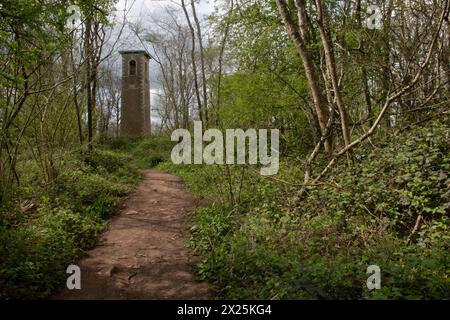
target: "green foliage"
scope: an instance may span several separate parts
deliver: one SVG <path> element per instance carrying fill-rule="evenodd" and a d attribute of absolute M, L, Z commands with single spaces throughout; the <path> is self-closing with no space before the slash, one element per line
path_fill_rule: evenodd
<path fill-rule="evenodd" d="M 163 161 L 168 161 L 170 158 L 170 150 L 172 149 L 173 143 L 168 139 L 164 137 L 160 136 L 157 138 L 147 138 L 137 142 L 133 148 L 131 154 L 141 166 L 148 167 L 148 166 L 152 167 Z"/>
<path fill-rule="evenodd" d="M 349 167 L 344 162 L 335 167 L 332 183 L 309 187 L 306 198 L 297 199 L 298 188 L 289 184 L 280 184 L 246 169 L 241 184 L 242 168 L 229 165 L 229 172 L 220 166 L 178 166 L 163 164 L 158 167 L 179 174 L 191 190 L 205 198 L 218 200 L 196 212 L 191 241 L 192 247 L 203 258 L 197 269 L 201 276 L 215 283 L 220 298 L 243 299 L 309 299 L 326 298 L 349 299 L 446 299 L 450 293 L 449 270 L 449 206 L 449 127 L 440 123 L 426 128 L 395 136 L 373 149 L 361 150 L 355 156 L 355 163 Z M 366 287 L 366 268 L 373 264 L 381 266 L 382 290 L 369 291 Z M 298 164 L 283 161 L 279 178 L 292 183 L 299 180 Z M 416 232 L 412 233 L 419 213 L 422 217 Z M 235 196 L 232 202 L 230 189 Z"/>
<path fill-rule="evenodd" d="M 295 76 L 289 75 L 282 75 L 283 81 L 272 73 L 262 70 L 250 74 L 236 73 L 223 79 L 223 93 L 224 106 L 221 110 L 220 118 L 225 128 L 278 128 L 281 133 L 281 148 L 284 154 L 288 153 L 299 154 L 312 147 L 311 142 L 313 138 L 313 134 L 307 124 L 308 120 L 302 106 L 298 94 L 290 89 L 285 82 L 297 88 L 303 97 L 307 97 L 307 89 L 304 83 Z"/>
<path fill-rule="evenodd" d="M 57 286 L 62 284 L 66 276 L 65 270 L 81 251 L 95 246 L 99 234 L 106 227 L 106 219 L 110 217 L 121 200 L 136 184 L 141 179 L 137 167 L 147 167 L 168 159 L 172 143 L 167 138 L 151 137 L 143 139 L 132 140 L 124 139 L 112 139 L 90 151 L 83 149 L 67 153 L 56 170 L 57 176 L 49 183 L 43 179 L 40 166 L 32 157 L 21 163 L 20 170 L 26 173 L 21 176 L 22 186 L 14 189 L 14 201 L 0 203 L 0 299 L 17 299 L 46 298 Z M 24 200 L 32 201 L 36 208 L 29 212 L 22 212 L 17 204 Z"/>
<path fill-rule="evenodd" d="M 142 168 L 153 167 L 162 162 L 170 160 L 170 152 L 174 144 L 168 137 L 160 135 L 156 136 L 136 139 L 126 139 L 122 138 L 118 139 L 113 139 L 106 144 L 110 147 L 115 150 L 123 152 L 129 155 L 135 164 Z"/>
<path fill-rule="evenodd" d="M 364 215 L 369 214 L 375 219 L 389 219 L 391 226 L 397 231 L 400 236 L 408 236 L 420 214 L 425 222 L 421 225 L 425 228 L 430 223 L 448 223 L 448 215 L 450 208 L 450 178 L 448 174 L 450 170 L 450 161 L 449 152 L 450 148 L 449 131 L 448 127 L 436 124 L 426 128 L 418 129 L 413 133 L 398 137 L 392 137 L 383 148 L 368 152 L 363 161 L 355 163 L 351 168 L 338 175 L 335 181 L 340 188 L 324 187 L 319 189 L 311 190 L 311 197 L 315 199 L 315 204 L 326 202 L 333 203 L 332 210 L 347 215 Z M 339 166 L 334 173 L 343 169 Z"/>
<path fill-rule="evenodd" d="M 41 186 L 38 179 L 33 183 L 30 179 L 27 184 L 35 188 L 23 188 L 15 194 L 19 201 L 20 197 L 31 198 L 38 209 L 24 214 L 13 205 L 2 204 L 0 215 L 2 222 L 0 228 L 0 299 L 10 299 L 45 298 L 65 279 L 65 270 L 81 249 L 88 249 L 96 243 L 98 235 L 106 225 L 104 220 L 110 216 L 121 197 L 127 194 L 139 179 L 139 175 L 132 163 L 132 158 L 121 153 L 104 150 L 97 150 L 89 152 L 78 152 L 67 158 L 60 173 L 51 186 Z M 28 179 L 35 177 L 39 174 L 30 172 Z"/>
<path fill-rule="evenodd" d="M 81 151 L 79 159 L 94 169 L 99 170 L 100 167 L 104 168 L 108 173 L 115 172 L 127 167 L 126 163 L 131 160 L 128 155 L 106 150 L 95 150 L 91 151 Z"/>
<path fill-rule="evenodd" d="M 104 223 L 83 213 L 61 208 L 49 208 L 44 205 L 38 211 L 37 215 L 26 224 L 22 224 L 17 228 L 0 230 L 0 253 L 3 258 L 0 267 L 0 298 L 4 299 L 13 298 L 39 298 L 47 296 L 64 277 L 65 269 L 79 249 L 86 249 L 91 247 L 95 244 L 98 233 L 103 229 Z"/>

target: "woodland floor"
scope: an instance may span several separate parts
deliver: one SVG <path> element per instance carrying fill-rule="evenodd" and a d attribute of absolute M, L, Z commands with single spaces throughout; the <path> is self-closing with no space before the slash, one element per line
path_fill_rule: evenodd
<path fill-rule="evenodd" d="M 185 189 L 179 177 L 153 170 L 145 170 L 143 180 L 129 196 L 116 216 L 110 221 L 109 228 L 101 237 L 98 245 L 83 256 L 77 263 L 81 270 L 81 290 L 69 290 L 64 287 L 53 299 L 204 299 L 213 297 L 212 291 L 206 283 L 197 281 L 192 270 L 192 256 L 187 247 L 189 222 L 188 215 L 195 208 L 195 198 Z"/>

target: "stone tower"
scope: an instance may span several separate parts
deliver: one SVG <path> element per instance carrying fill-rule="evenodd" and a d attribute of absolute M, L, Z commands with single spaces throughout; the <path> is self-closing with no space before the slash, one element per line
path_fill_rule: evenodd
<path fill-rule="evenodd" d="M 121 136 L 137 137 L 146 135 L 150 133 L 150 98 L 149 75 L 149 61 L 151 57 L 147 51 L 119 51 L 122 56 L 122 95 L 121 100 L 122 104 L 121 109 Z"/>

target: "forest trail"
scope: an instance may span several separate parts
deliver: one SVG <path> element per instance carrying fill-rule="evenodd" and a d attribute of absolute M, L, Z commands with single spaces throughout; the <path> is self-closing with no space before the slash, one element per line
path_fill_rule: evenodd
<path fill-rule="evenodd" d="M 187 213 L 194 209 L 195 203 L 193 196 L 184 187 L 179 177 L 153 170 L 145 170 L 143 180 L 129 196 L 116 216 L 110 221 L 108 229 L 100 238 L 99 244 L 78 261 L 81 272 L 81 290 L 64 289 L 53 298 L 58 299 L 204 299 L 212 297 L 212 292 L 206 283 L 195 281 L 191 266 L 189 251 L 186 246 L 188 239 L 188 224 Z"/>

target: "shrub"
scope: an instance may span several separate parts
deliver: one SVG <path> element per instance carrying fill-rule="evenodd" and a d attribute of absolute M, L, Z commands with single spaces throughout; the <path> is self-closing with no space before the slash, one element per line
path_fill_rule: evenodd
<path fill-rule="evenodd" d="M 392 137 L 389 142 L 374 149 L 359 149 L 354 164 L 348 168 L 344 160 L 335 167 L 332 182 L 310 187 L 305 198 L 297 199 L 298 188 L 289 184 L 275 183 L 270 179 L 265 179 L 246 170 L 241 184 L 240 169 L 230 165 L 230 176 L 219 166 L 176 166 L 165 164 L 158 167 L 178 173 L 190 189 L 200 195 L 219 199 L 212 204 L 196 211 L 191 241 L 193 248 L 203 258 L 197 269 L 200 275 L 216 284 L 220 298 L 253 299 L 335 298 L 340 299 L 447 299 L 450 293 L 449 272 L 449 210 L 450 132 L 448 126 L 437 124 L 430 127 Z M 366 268 L 374 263 L 381 268 L 382 290 L 369 291 L 366 286 Z M 281 178 L 296 183 L 298 165 L 284 161 L 284 169 L 280 172 Z M 240 194 L 239 201 L 231 201 L 230 186 L 233 194 Z M 419 216 L 421 216 L 416 232 L 412 232 Z"/>
<path fill-rule="evenodd" d="M 66 158 L 55 181 L 47 187 L 38 183 L 30 184 L 36 188 L 19 190 L 16 194 L 31 197 L 38 207 L 37 211 L 23 213 L 12 203 L 2 205 L 0 215 L 2 219 L 0 226 L 0 299 L 10 299 L 44 298 L 49 295 L 56 286 L 62 283 L 67 266 L 77 255 L 80 249 L 86 249 L 95 245 L 98 235 L 105 226 L 104 219 L 108 218 L 121 197 L 125 196 L 139 179 L 137 171 L 132 165 L 131 157 L 123 153 L 104 150 L 97 150 L 90 152 L 80 152 Z"/>

